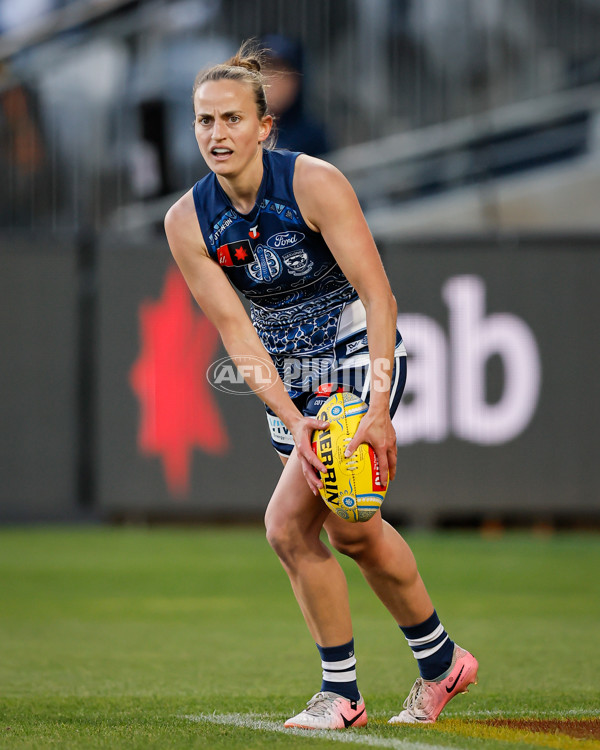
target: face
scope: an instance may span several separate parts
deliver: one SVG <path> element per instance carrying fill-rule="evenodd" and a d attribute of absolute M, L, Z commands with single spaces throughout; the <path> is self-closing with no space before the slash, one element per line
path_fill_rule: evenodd
<path fill-rule="evenodd" d="M 222 79 L 217 81 L 207 81 L 198 88 L 194 97 L 195 123 L 195 135 L 202 155 L 210 169 L 217 174 L 227 177 L 237 176 L 253 163 L 262 150 L 262 144 L 269 134 L 272 126 L 272 118 L 268 115 L 261 121 L 258 117 L 254 96 L 251 86 L 243 82 Z"/>

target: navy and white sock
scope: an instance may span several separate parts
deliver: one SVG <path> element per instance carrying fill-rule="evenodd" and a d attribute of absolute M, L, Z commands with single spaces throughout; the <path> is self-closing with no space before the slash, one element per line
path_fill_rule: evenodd
<path fill-rule="evenodd" d="M 354 653 L 354 639 L 349 642 L 337 647 L 323 647 L 316 643 L 321 657 L 323 672 L 321 691 L 328 691 L 341 695 L 349 700 L 359 701 L 360 696 L 357 685 L 356 674 L 356 659 Z"/>
<path fill-rule="evenodd" d="M 434 609 L 433 614 L 422 623 L 414 626 L 406 627 L 400 626 L 418 662 L 420 674 L 423 679 L 430 681 L 435 680 L 448 670 L 451 665 L 454 649 L 454 642 L 449 638 Z"/>

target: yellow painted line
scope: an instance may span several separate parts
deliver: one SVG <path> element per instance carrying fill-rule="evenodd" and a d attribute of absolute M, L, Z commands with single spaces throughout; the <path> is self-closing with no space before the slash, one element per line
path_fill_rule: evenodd
<path fill-rule="evenodd" d="M 437 732 L 481 739 L 486 739 L 511 742 L 520 742 L 535 746 L 550 748 L 556 748 L 560 750 L 600 750 L 600 740 L 591 739 L 575 738 L 565 734 L 550 732 L 536 732 L 513 728 L 492 726 L 478 722 L 459 719 L 444 719 L 438 721 L 432 728 Z"/>

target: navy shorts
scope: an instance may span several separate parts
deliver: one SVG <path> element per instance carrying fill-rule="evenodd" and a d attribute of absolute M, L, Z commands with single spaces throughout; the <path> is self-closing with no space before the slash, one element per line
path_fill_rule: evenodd
<path fill-rule="evenodd" d="M 313 390 L 308 390 L 292 397 L 293 402 L 303 415 L 312 417 L 316 416 L 321 407 L 333 393 L 340 390 L 353 392 L 368 404 L 370 396 L 370 363 L 363 358 L 363 364 L 330 371 L 327 382 L 321 384 Z M 279 417 L 267 406 L 266 411 L 272 445 L 281 456 L 289 456 L 294 448 L 294 443 L 292 435 Z M 406 382 L 406 353 L 395 357 L 390 393 L 390 417 L 394 416 L 400 402 Z"/>

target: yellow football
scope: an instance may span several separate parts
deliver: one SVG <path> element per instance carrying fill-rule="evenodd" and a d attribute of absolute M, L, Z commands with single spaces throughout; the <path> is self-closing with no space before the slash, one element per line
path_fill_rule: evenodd
<path fill-rule="evenodd" d="M 385 497 L 388 485 L 382 483 L 377 458 L 371 446 L 366 443 L 361 444 L 351 457 L 345 458 L 344 453 L 368 407 L 357 395 L 351 392 L 338 392 L 331 396 L 320 409 L 317 415 L 317 419 L 329 421 L 329 427 L 322 430 L 314 430 L 312 437 L 312 446 L 314 451 L 328 470 L 320 475 L 323 483 L 320 493 L 324 501 L 331 511 L 343 519 L 352 522 L 361 522 L 369 520 L 378 510 Z"/>

